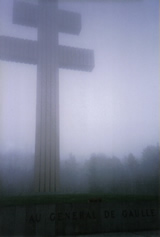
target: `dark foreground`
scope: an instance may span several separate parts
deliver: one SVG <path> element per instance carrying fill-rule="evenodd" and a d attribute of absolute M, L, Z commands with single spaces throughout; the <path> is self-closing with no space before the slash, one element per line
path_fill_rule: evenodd
<path fill-rule="evenodd" d="M 74 235 L 74 237 L 160 237 L 160 230 L 156 230 L 158 231 L 146 231 L 136 232 L 132 232 L 116 233 L 108 233 L 100 234 L 84 235 Z M 65 237 L 63 236 L 58 236 L 61 237 Z"/>
<path fill-rule="evenodd" d="M 99 234 L 83 235 L 75 235 L 71 237 L 159 237 L 160 235 L 160 230 L 156 230 L 158 231 L 146 231 L 136 232 L 132 232 L 116 233 L 109 233 Z M 22 236 L 17 235 L 19 236 L 13 236 L 16 237 L 35 237 L 33 236 L 28 236 L 20 235 Z M 48 237 L 46 236 L 36 236 L 39 237 Z M 11 237 L 9 236 L 0 236 L 3 237 Z M 58 236 L 61 237 L 67 237 L 65 236 Z M 52 236 L 55 237 L 57 236 Z M 68 237 L 70 237 L 69 235 Z"/>
<path fill-rule="evenodd" d="M 160 236 L 159 230 L 160 222 L 159 223 L 160 218 L 159 211 L 160 205 L 158 196 L 123 196 L 119 195 L 115 196 L 109 195 L 42 195 L 44 196 L 14 197 L 0 197 L 0 237 L 14 236 L 19 237 L 25 236 L 31 237 L 35 236 L 39 237 L 66 236 L 74 236 L 72 237 L 81 236 L 92 237 L 104 236 L 113 237 L 117 236 L 132 237 L 136 236 L 147 237 L 156 237 Z"/>

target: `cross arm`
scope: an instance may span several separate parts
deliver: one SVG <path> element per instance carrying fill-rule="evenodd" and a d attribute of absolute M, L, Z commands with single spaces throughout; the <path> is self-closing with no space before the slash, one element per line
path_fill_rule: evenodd
<path fill-rule="evenodd" d="M 24 63 L 29 64 L 36 64 L 37 62 L 37 46 L 36 41 L 22 39 L 5 36 L 0 36 L 0 60 L 11 61 Z"/>
<path fill-rule="evenodd" d="M 16 38 L 5 36 L 0 36 L 0 58 L 1 60 L 12 61 L 21 63 L 32 64 L 37 64 L 38 51 L 37 46 L 37 42 L 35 41 Z M 59 45 L 58 48 L 58 58 L 59 68 L 87 71 L 92 71 L 94 67 L 94 54 L 93 50 L 77 48 L 66 46 Z"/>
<path fill-rule="evenodd" d="M 13 14 L 13 23 L 31 27 L 37 27 L 38 25 L 38 7 L 40 7 L 36 4 L 31 4 L 31 3 L 15 1 L 14 3 Z M 69 11 L 63 10 L 58 9 L 58 31 L 64 33 L 74 34 L 76 35 L 80 33 L 81 29 L 81 15 L 78 13 L 73 12 Z"/>

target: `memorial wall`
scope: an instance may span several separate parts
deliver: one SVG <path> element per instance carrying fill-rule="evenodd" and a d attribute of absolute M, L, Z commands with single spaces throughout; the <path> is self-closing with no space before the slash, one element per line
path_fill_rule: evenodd
<path fill-rule="evenodd" d="M 115 232 L 128 232 L 146 230 L 159 230 L 159 205 L 158 201 L 142 201 L 121 201 L 95 202 L 63 203 L 52 204 L 22 205 L 0 207 L 0 235 L 25 235 L 44 236 L 85 234 Z"/>

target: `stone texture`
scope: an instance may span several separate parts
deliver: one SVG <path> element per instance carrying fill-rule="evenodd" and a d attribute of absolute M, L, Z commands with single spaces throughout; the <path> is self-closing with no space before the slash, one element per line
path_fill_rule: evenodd
<path fill-rule="evenodd" d="M 12 235 L 38 236 L 75 235 L 89 234 L 98 233 L 108 233 L 108 237 L 111 232 L 136 232 L 144 230 L 158 230 L 159 226 L 159 214 L 158 203 L 151 201 L 123 202 L 109 201 L 111 202 L 91 203 L 67 203 L 44 205 L 11 206 L 1 207 L 0 210 L 0 236 L 5 235 Z"/>

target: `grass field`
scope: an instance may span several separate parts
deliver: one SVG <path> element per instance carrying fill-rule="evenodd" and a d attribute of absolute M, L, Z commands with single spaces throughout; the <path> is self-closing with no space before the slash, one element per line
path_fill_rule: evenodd
<path fill-rule="evenodd" d="M 99 194 L 66 194 L 68 195 L 62 194 L 47 194 L 45 195 L 39 195 L 19 196 L 6 196 L 0 197 L 0 206 L 5 206 L 24 205 L 44 204 L 64 203 L 78 203 L 83 202 L 92 203 L 112 201 L 158 201 L 159 197 L 158 196 L 136 195 L 127 195 Z"/>

